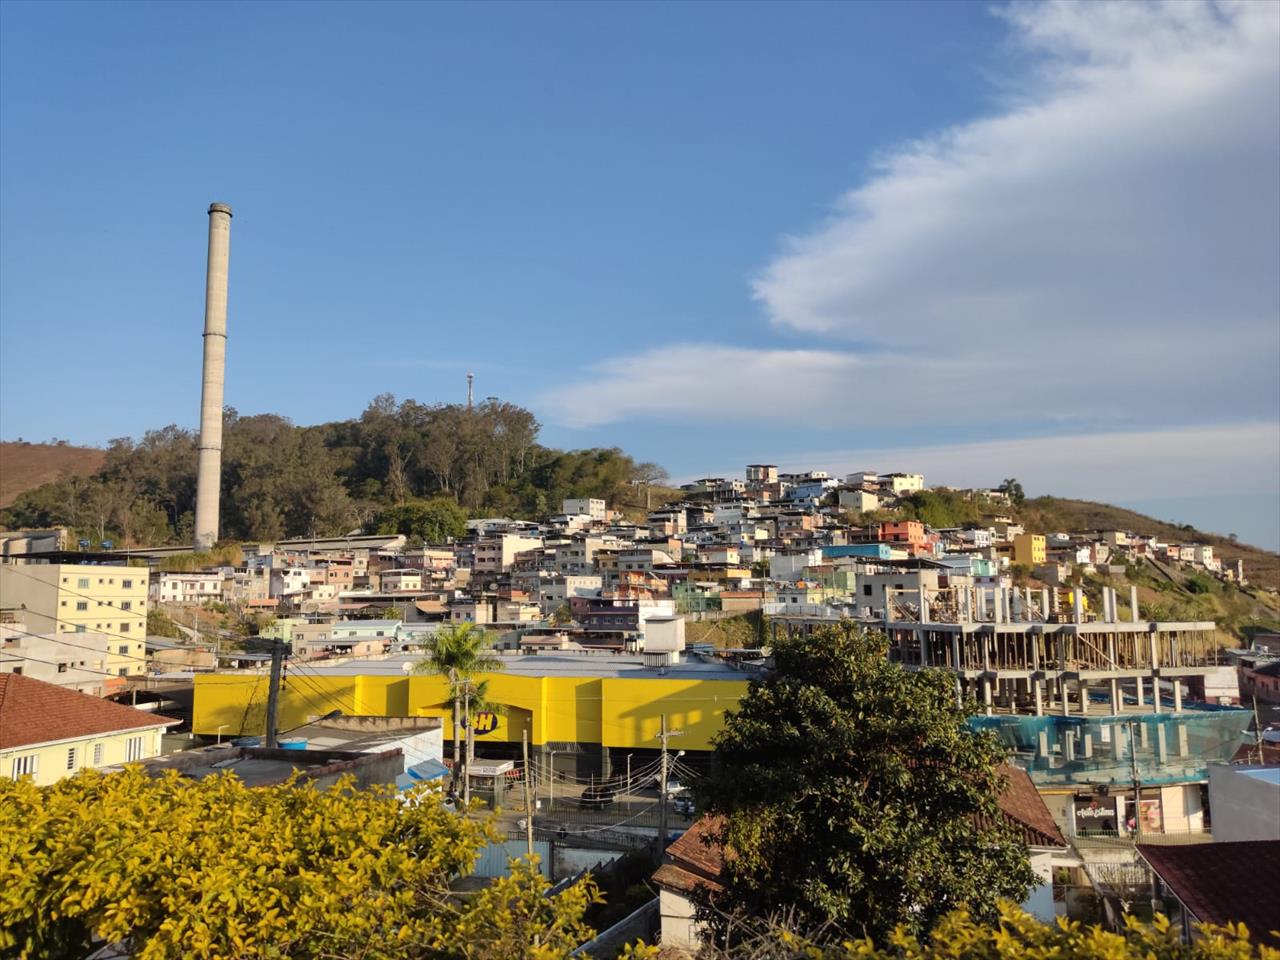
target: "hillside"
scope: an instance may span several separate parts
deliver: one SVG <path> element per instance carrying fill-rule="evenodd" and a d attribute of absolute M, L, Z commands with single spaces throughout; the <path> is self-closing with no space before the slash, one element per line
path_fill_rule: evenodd
<path fill-rule="evenodd" d="M 1212 545 L 1217 555 L 1227 560 L 1244 559 L 1247 577 L 1257 586 L 1280 589 L 1280 554 L 1234 541 L 1224 536 L 1166 522 L 1129 510 L 1101 503 L 1052 497 L 1041 497 L 1025 501 L 1017 511 L 1019 520 L 1030 530 L 1042 532 L 1075 532 L 1101 530 L 1124 530 L 1148 536 L 1156 536 L 1167 542 L 1194 542 Z"/>
<path fill-rule="evenodd" d="M 0 508 L 11 505 L 19 495 L 47 483 L 57 481 L 65 475 L 88 477 L 97 472 L 104 465 L 106 450 L 57 444 L 38 444 L 23 442 L 0 442 Z"/>

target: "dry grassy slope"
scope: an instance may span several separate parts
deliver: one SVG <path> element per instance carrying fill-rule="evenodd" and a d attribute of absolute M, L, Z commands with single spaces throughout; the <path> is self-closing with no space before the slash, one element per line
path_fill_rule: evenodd
<path fill-rule="evenodd" d="M 19 442 L 0 442 L 0 508 L 10 505 L 21 493 L 58 479 L 64 474 L 89 476 L 101 468 L 107 453 L 102 449 Z"/>
<path fill-rule="evenodd" d="M 1213 545 L 1217 555 L 1225 559 L 1243 558 L 1247 577 L 1257 586 L 1280 589 L 1280 554 L 1241 543 L 1233 543 L 1228 537 L 1168 523 L 1129 510 L 1095 502 L 1048 497 L 1040 497 L 1025 502 L 1019 511 L 1019 518 L 1029 530 L 1048 532 L 1079 532 L 1101 530 L 1121 530 L 1158 537 L 1163 541 L 1179 543 L 1192 542 Z"/>

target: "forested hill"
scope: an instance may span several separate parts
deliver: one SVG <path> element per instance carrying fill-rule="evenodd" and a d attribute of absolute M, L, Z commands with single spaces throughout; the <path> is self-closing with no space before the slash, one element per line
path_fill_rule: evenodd
<path fill-rule="evenodd" d="M 462 405 L 426 405 L 385 395 L 375 398 L 359 418 L 303 428 L 272 414 L 241 416 L 227 408 L 223 442 L 221 533 L 228 540 L 272 540 L 284 537 L 338 535 L 359 527 L 385 525 L 394 508 L 422 498 L 447 497 L 474 515 L 543 516 L 557 511 L 564 497 L 595 496 L 624 507 L 644 503 L 643 484 L 665 483 L 666 472 L 654 464 L 638 463 L 619 449 L 558 451 L 538 444 L 539 423 L 527 409 L 492 399 L 470 409 Z M 149 432 L 138 442 L 127 438 L 111 441 L 100 469 L 87 476 L 69 474 L 21 493 L 0 516 L 0 527 L 67 526 L 96 541 L 110 539 L 121 545 L 184 543 L 192 540 L 197 435 L 173 425 Z"/>

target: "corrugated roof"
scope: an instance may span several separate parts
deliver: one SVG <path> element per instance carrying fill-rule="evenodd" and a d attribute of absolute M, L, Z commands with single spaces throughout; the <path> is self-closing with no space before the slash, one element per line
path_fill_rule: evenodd
<path fill-rule="evenodd" d="M 20 675 L 0 673 L 0 750 L 89 736 L 178 724 L 180 720 L 145 712 Z"/>

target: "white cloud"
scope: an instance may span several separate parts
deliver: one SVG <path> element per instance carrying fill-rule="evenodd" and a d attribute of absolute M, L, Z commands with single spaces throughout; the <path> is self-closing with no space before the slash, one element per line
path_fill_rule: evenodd
<path fill-rule="evenodd" d="M 797 239 L 755 279 L 754 293 L 778 327 L 878 344 L 899 354 L 988 368 L 1036 414 L 1051 407 L 1065 379 L 1077 385 L 1077 415 L 1099 417 L 1118 402 L 1138 413 L 1216 415 L 1275 415 L 1275 366 L 1280 347 L 1280 177 L 1280 3 L 1214 3 L 1056 3 L 1013 6 L 1004 11 L 1018 43 L 1041 58 L 1021 97 L 1000 114 L 946 131 L 889 154 L 866 183 L 843 197 L 826 225 Z M 1161 387 L 1178 382 L 1203 384 L 1191 397 Z"/>
<path fill-rule="evenodd" d="M 1280 407 L 1280 279 L 1280 4 L 1260 2 L 1036 3 L 1003 8 L 1015 43 L 1035 61 L 1001 111 L 888 153 L 865 183 L 841 198 L 829 220 L 810 235 L 793 239 L 752 285 L 774 326 L 827 340 L 825 349 L 765 349 L 682 343 L 600 362 L 583 381 L 554 389 L 543 398 L 553 419 L 577 427 L 644 418 L 739 422 L 743 413 L 780 420 L 817 405 L 828 424 L 857 426 L 873 403 L 878 427 L 1016 422 L 1071 423 L 1076 430 L 1274 418 Z"/>

